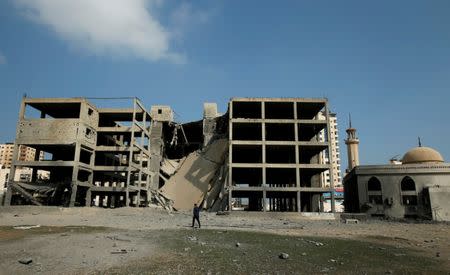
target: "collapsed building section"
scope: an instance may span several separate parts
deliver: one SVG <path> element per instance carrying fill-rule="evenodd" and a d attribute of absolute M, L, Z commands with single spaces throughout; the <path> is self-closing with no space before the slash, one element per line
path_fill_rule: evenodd
<path fill-rule="evenodd" d="M 172 202 L 171 207 L 177 210 L 192 209 L 194 202 L 211 211 L 226 210 L 228 198 L 226 189 L 228 144 L 227 128 L 228 118 L 227 114 L 222 115 L 217 112 L 217 105 L 213 103 L 204 103 L 204 120 L 182 124 L 172 123 L 167 125 L 165 133 L 166 140 L 160 174 L 162 183 L 159 194 Z"/>
<path fill-rule="evenodd" d="M 324 171 L 332 169 L 331 162 L 323 164 L 321 154 L 330 154 L 330 139 L 329 135 L 323 142 L 319 138 L 319 133 L 324 129 L 328 136 L 330 132 L 328 104 L 327 99 L 285 98 L 233 98 L 229 104 L 229 175 L 228 179 L 229 201 L 229 210 L 269 211 L 312 212 L 323 212 L 323 193 L 331 193 L 332 210 L 334 213 L 334 186 L 326 187 L 321 184 Z M 320 112 L 325 112 L 325 119 L 321 119 Z"/>
<path fill-rule="evenodd" d="M 84 98 L 62 99 L 39 99 L 23 98 L 15 147 L 25 145 L 44 153 L 44 158 L 31 161 L 18 161 L 16 149 L 12 169 L 26 167 L 34 169 L 31 182 L 10 181 L 5 201 L 7 205 L 21 204 L 116 207 L 127 206 L 147 206 L 151 203 L 158 204 L 169 210 L 190 210 L 195 202 L 210 211 L 229 210 L 310 212 L 323 212 L 323 193 L 330 193 L 332 208 L 334 212 L 334 186 L 322 186 L 324 172 L 332 169 L 332 156 L 324 158 L 330 151 L 330 129 L 327 99 L 285 98 L 234 98 L 229 102 L 228 113 L 219 114 L 215 103 L 204 103 L 203 119 L 182 124 L 173 121 L 173 110 L 167 106 L 153 105 L 148 113 L 139 99 L 131 98 L 132 104 L 131 108 L 99 108 Z M 37 170 L 46 170 L 51 176 L 44 181 L 36 177 Z M 28 117 L 28 108 L 33 108 L 35 117 Z M 325 139 L 319 134 L 325 130 Z"/>

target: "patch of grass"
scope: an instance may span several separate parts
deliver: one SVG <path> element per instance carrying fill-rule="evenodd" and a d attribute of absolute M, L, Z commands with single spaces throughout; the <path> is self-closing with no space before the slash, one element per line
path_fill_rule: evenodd
<path fill-rule="evenodd" d="M 171 230 L 150 232 L 147 238 L 156 240 L 160 248 L 155 256 L 150 257 L 119 267 L 109 269 L 98 274 L 204 274 L 208 273 L 217 274 L 268 274 L 319 273 L 357 274 L 370 273 L 383 273 L 390 271 L 396 274 L 413 273 L 446 273 L 442 263 L 435 259 L 418 256 L 414 250 L 399 249 L 391 246 L 379 245 L 363 241 L 323 238 L 284 236 L 271 234 L 240 231 L 206 230 Z M 281 252 L 289 253 L 289 258 L 285 260 L 278 257 Z M 235 246 L 238 241 L 240 246 Z"/>
<path fill-rule="evenodd" d="M 109 230 L 109 228 L 103 227 L 98 227 L 76 226 L 65 226 L 61 227 L 55 226 L 43 226 L 35 228 L 25 229 L 16 229 L 12 226 L 0 226 L 0 241 L 10 241 L 38 235 L 55 234 L 71 233 L 72 234 L 84 234 L 100 232 L 104 232 Z"/>

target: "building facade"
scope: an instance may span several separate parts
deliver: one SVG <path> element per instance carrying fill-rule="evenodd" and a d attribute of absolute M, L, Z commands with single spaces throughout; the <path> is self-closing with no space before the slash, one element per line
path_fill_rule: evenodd
<path fill-rule="evenodd" d="M 387 165 L 359 165 L 358 145 L 359 141 L 356 136 L 356 130 L 350 126 L 347 131 L 348 135 L 347 143 L 349 158 L 349 172 L 344 179 L 344 198 L 345 212 L 358 213 L 365 213 L 369 215 L 397 218 L 413 218 L 432 219 L 438 221 L 450 221 L 450 177 L 450 163 L 445 163 L 440 153 L 431 148 L 419 146 L 412 149 L 405 154 L 401 161 L 392 162 Z"/>
<path fill-rule="evenodd" d="M 324 193 L 331 193 L 331 211 L 335 212 L 334 197 L 334 174 L 330 173 L 330 185 L 326 187 L 320 179 L 325 171 L 333 170 L 333 155 L 327 156 L 330 161 L 326 163 L 321 155 L 332 151 L 331 147 L 333 142 L 330 136 L 330 118 L 328 110 L 328 101 L 324 99 L 294 98 L 233 98 L 229 104 L 229 152 L 228 173 L 229 209 L 233 210 L 264 211 L 317 212 L 323 212 Z M 325 140 L 319 138 L 320 133 L 325 129 L 328 136 Z"/>
<path fill-rule="evenodd" d="M 30 180 L 24 181 L 9 177 L 8 187 L 5 199 L 5 205 L 20 204 L 25 201 L 38 205 L 46 204 L 50 205 L 89 206 L 93 204 L 108 206 L 136 206 L 147 205 L 150 189 L 158 189 L 151 178 L 150 143 L 151 118 L 149 113 L 138 99 L 129 97 L 131 108 L 98 108 L 85 98 L 23 98 L 21 105 L 17 134 L 13 151 L 11 160 L 11 175 L 20 169 L 32 169 Z M 34 158 L 22 152 L 27 146 L 45 156 L 45 158 Z M 47 171 L 50 180 L 42 184 L 37 170 Z M 156 141 L 161 134 L 160 127 L 154 123 L 155 128 L 152 138 Z M 43 197 L 41 192 L 44 187 L 52 191 L 53 197 Z M 27 117 L 27 108 L 33 109 L 37 117 Z M 163 115 L 163 111 L 156 110 L 159 115 Z M 156 169 L 160 170 L 158 161 Z"/>
<path fill-rule="evenodd" d="M 174 122 L 172 109 L 167 106 L 153 105 L 149 113 L 138 99 L 132 97 L 132 108 L 101 108 L 92 101 L 85 98 L 24 98 L 20 110 L 17 134 L 11 160 L 11 175 L 23 169 L 33 172 L 27 174 L 27 179 L 9 177 L 4 205 L 33 204 L 40 205 L 117 207 L 124 206 L 148 206 L 150 199 L 168 209 L 189 209 L 194 203 L 216 211 L 233 210 L 288 212 L 335 212 L 335 176 L 340 176 L 339 167 L 335 159 L 339 154 L 336 116 L 329 114 L 328 100 L 320 98 L 234 98 L 229 102 L 227 114 L 219 115 L 215 104 L 204 104 L 204 119 L 182 124 Z M 20 150 L 24 145 L 45 156 L 41 159 L 32 158 L 23 160 L 19 158 Z M 38 171 L 46 171 L 49 176 L 45 181 L 39 178 Z M 322 180 L 327 173 L 330 182 Z M 28 107 L 35 111 L 27 112 Z"/>
<path fill-rule="evenodd" d="M 330 126 L 331 148 L 331 154 L 333 155 L 333 159 L 332 163 L 333 169 L 332 169 L 334 185 L 336 187 L 342 187 L 341 161 L 340 156 L 339 135 L 337 117 L 336 113 L 329 113 L 330 121 Z M 330 187 L 331 183 L 330 171 L 326 170 L 323 174 L 321 180 L 323 186 Z M 329 155 L 328 151 L 321 154 L 322 162 L 325 163 L 330 163 Z M 323 129 L 319 134 L 319 139 L 325 142 L 327 137 L 327 133 Z M 322 111 L 319 115 L 320 119 L 325 119 L 325 115 Z"/>
<path fill-rule="evenodd" d="M 6 168 L 11 168 L 13 156 L 14 148 L 14 144 L 12 143 L 7 143 L 3 144 L 0 144 L 0 163 L 1 167 Z M 28 146 L 22 145 L 19 148 L 18 159 L 21 161 L 31 161 L 35 160 L 36 151 L 35 149 Z M 43 152 L 41 152 L 38 159 L 41 160 L 43 159 Z"/>

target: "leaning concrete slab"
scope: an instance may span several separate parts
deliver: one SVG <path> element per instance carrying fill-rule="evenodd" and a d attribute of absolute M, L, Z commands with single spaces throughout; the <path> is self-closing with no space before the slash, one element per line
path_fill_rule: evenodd
<path fill-rule="evenodd" d="M 204 197 L 210 188 L 210 184 L 214 183 L 214 177 L 224 161 L 225 154 L 228 148 L 228 141 L 225 139 L 215 140 L 210 146 L 208 146 L 206 152 L 193 152 L 183 162 L 175 175 L 170 178 L 160 190 L 161 193 L 174 201 L 173 207 L 177 210 L 182 210 L 191 209 L 194 203 L 200 204 L 203 201 Z"/>

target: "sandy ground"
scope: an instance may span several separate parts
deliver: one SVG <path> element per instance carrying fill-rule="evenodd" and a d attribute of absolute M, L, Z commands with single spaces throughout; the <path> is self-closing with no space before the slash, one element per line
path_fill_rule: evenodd
<path fill-rule="evenodd" d="M 129 208 L 111 209 L 89 208 L 70 208 L 17 206 L 8 208 L 0 206 L 0 226 L 10 229 L 0 231 L 0 274 L 36 274 L 86 274 L 95 270 L 116 266 L 150 256 L 155 252 L 155 247 L 147 232 L 154 230 L 177 229 L 188 229 L 192 221 L 191 212 L 176 212 L 170 214 L 163 210 L 155 208 Z M 325 237 L 368 241 L 373 243 L 393 245 L 397 248 L 413 249 L 423 256 L 439 259 L 450 272 L 450 225 L 445 223 L 421 223 L 372 220 L 355 224 L 346 224 L 338 220 L 325 220 L 309 219 L 294 213 L 235 213 L 228 215 L 217 215 L 213 213 L 201 213 L 202 228 L 208 229 L 256 231 L 286 235 Z M 52 226 L 45 229 L 52 232 L 41 232 L 37 235 L 22 238 L 20 229 L 13 229 L 9 227 L 21 225 Z M 18 259 L 29 257 L 33 259 L 33 267 L 18 263 Z M 128 252 L 120 254 L 122 249 Z M 58 228 L 65 226 L 64 230 Z"/>

